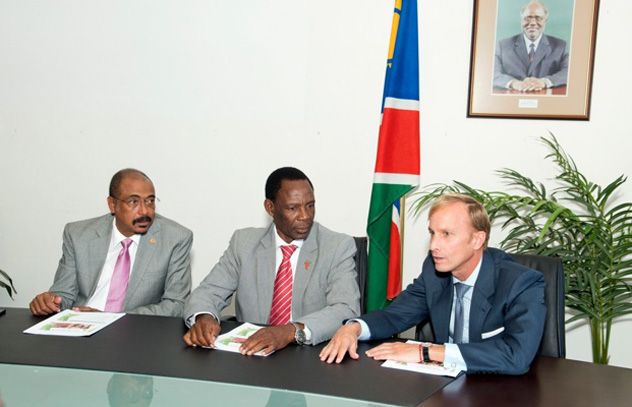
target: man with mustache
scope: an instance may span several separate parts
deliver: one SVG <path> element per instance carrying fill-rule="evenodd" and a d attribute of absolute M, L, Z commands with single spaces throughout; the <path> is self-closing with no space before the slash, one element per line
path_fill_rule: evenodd
<path fill-rule="evenodd" d="M 343 321 L 359 314 L 359 291 L 356 279 L 354 256 L 356 250 L 353 238 L 332 231 L 315 222 L 315 201 L 312 183 L 302 171 L 291 167 L 283 167 L 272 172 L 266 181 L 264 208 L 274 221 L 266 228 L 247 228 L 235 232 L 226 251 L 199 287 L 193 291 L 184 311 L 185 322 L 190 329 L 183 338 L 187 345 L 212 347 L 220 330 L 220 314 L 234 296 L 237 320 L 270 326 L 258 331 L 241 345 L 241 354 L 251 355 L 260 351 L 267 354 L 285 347 L 290 343 L 315 345 L 330 338 Z"/>
<path fill-rule="evenodd" d="M 101 311 L 170 316 L 181 316 L 185 300 L 191 290 L 190 252 L 193 236 L 191 231 L 171 220 L 156 214 L 155 209 L 157 199 L 152 181 L 141 171 L 129 168 L 118 171 L 111 180 L 107 202 L 111 214 L 67 224 L 63 236 L 63 252 L 52 286 L 49 291 L 37 295 L 30 304 L 31 313 L 38 316 L 48 315 L 70 308 L 82 311 Z"/>
<path fill-rule="evenodd" d="M 522 29 L 522 33 L 500 41 L 496 47 L 494 71 L 494 86 L 526 92 L 566 85 L 568 73 L 569 52 L 565 41 L 559 38 L 544 34 L 549 15 L 548 9 L 540 1 L 532 1 L 522 8 L 520 16 Z"/>

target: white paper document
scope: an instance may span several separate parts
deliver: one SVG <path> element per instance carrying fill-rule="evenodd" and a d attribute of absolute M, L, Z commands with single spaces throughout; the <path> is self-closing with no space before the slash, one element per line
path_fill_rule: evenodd
<path fill-rule="evenodd" d="M 71 336 L 75 337 L 82 336 L 89 336 L 108 326 L 125 315 L 125 313 L 91 312 L 83 312 L 68 310 L 64 310 L 29 328 L 23 331 L 23 333 L 41 335 L 66 336 Z"/>
<path fill-rule="evenodd" d="M 442 376 L 456 377 L 461 371 L 457 369 L 445 367 L 443 365 L 435 363 L 428 363 L 426 364 L 422 363 L 400 362 L 399 361 L 387 360 L 381 365 L 384 367 L 392 368 L 428 374 Z M 421 342 L 409 340 L 405 343 L 418 344 Z"/>
<path fill-rule="evenodd" d="M 261 326 L 256 325 L 249 323 L 245 323 L 225 334 L 220 335 L 216 338 L 214 347 L 215 349 L 239 353 L 239 348 L 249 337 L 262 328 Z M 254 354 L 258 356 L 269 356 L 260 351 Z"/>

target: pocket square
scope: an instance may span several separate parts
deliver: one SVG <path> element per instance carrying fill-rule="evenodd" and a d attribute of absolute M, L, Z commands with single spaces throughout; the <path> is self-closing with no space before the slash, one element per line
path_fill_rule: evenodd
<path fill-rule="evenodd" d="M 481 334 L 481 337 L 483 340 L 486 339 L 493 337 L 503 332 L 505 329 L 504 327 L 500 327 L 500 328 L 487 332 Z"/>

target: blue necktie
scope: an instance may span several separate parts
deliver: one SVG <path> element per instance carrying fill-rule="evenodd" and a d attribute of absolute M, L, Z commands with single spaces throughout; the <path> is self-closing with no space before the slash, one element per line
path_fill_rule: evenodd
<path fill-rule="evenodd" d="M 455 316 L 454 322 L 453 343 L 459 344 L 463 342 L 464 315 L 463 304 L 463 298 L 465 294 L 470 288 L 470 286 L 460 283 L 454 284 L 456 291 Z"/>

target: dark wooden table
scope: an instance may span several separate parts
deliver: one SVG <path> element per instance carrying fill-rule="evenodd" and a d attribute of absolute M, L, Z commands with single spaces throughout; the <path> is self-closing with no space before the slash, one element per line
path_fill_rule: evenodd
<path fill-rule="evenodd" d="M 357 361 L 347 360 L 339 365 L 330 365 L 320 362 L 317 357 L 322 346 L 290 346 L 266 358 L 241 356 L 233 353 L 186 347 L 180 338 L 185 331 L 181 318 L 174 318 L 128 315 L 102 331 L 88 338 L 78 338 L 26 335 L 21 331 L 43 319 L 30 316 L 29 310 L 8 308 L 5 316 L 0 316 L 0 363 L 51 366 L 188 378 L 306 392 L 405 406 L 520 406 L 632 406 L 632 369 L 596 365 L 589 363 L 556 358 L 538 357 L 527 374 L 520 376 L 482 375 L 463 375 L 456 379 L 432 376 L 380 367 L 380 363 L 364 357 Z M 236 323 L 225 323 L 224 329 L 232 329 Z M 361 343 L 361 352 L 372 346 Z"/>

